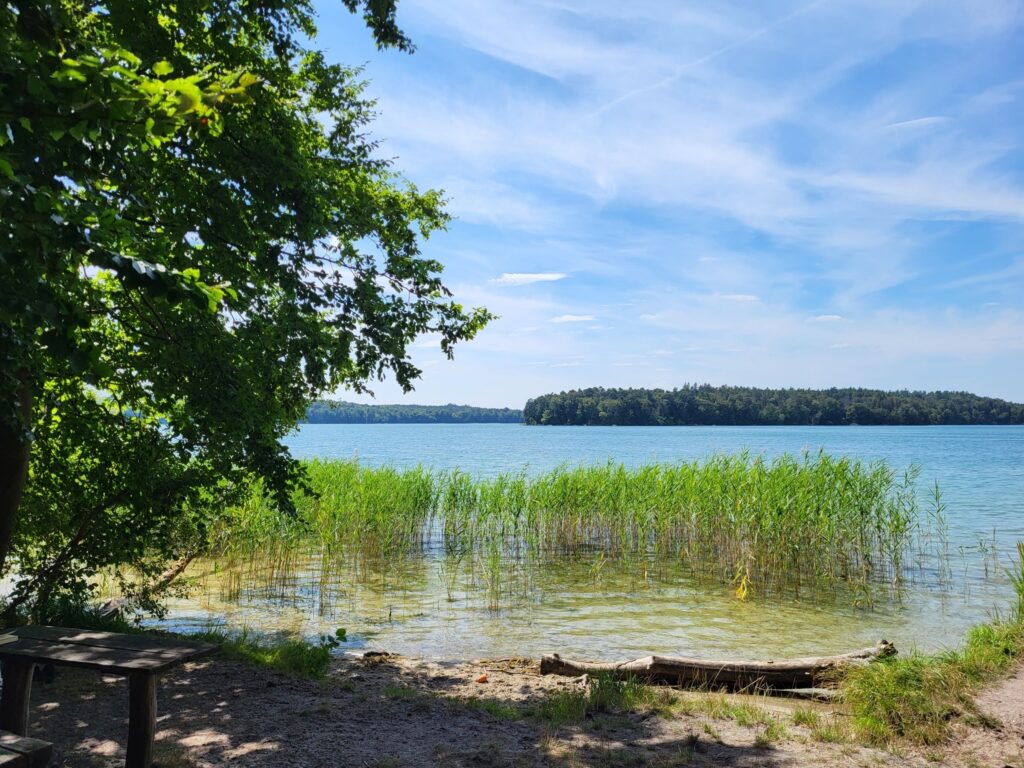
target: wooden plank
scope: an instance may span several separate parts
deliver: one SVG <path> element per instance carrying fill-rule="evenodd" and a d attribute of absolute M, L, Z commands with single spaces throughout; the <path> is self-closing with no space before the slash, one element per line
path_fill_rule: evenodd
<path fill-rule="evenodd" d="M 152 756 L 156 715 L 156 678 L 154 674 L 135 673 L 129 676 L 129 729 L 126 754 L 125 768 L 150 768 Z"/>
<path fill-rule="evenodd" d="M 6 660 L 23 659 L 97 670 L 120 674 L 129 674 L 135 671 L 161 672 L 181 662 L 213 652 L 202 649 L 191 654 L 155 652 L 144 653 L 122 649 L 34 640 L 29 638 L 21 638 L 16 642 L 0 647 L 0 658 Z"/>
<path fill-rule="evenodd" d="M 4 658 L 2 662 L 3 686 L 0 696 L 0 729 L 24 736 L 27 732 L 29 704 L 34 664 L 31 660 L 16 658 Z"/>
<path fill-rule="evenodd" d="M 0 748 L 0 768 L 29 768 L 29 764 L 28 759 L 25 755 Z"/>
<path fill-rule="evenodd" d="M 46 768 L 49 764 L 52 753 L 52 745 L 48 742 L 7 732 L 0 731 L 0 751 L 14 753 L 21 755 L 26 759 L 24 764 L 31 768 Z"/>
<path fill-rule="evenodd" d="M 70 628 L 33 625 L 12 630 L 18 637 L 136 651 L 150 653 L 178 653 L 190 657 L 197 652 L 213 652 L 218 646 L 212 644 L 181 639 L 151 635 L 118 633 Z"/>

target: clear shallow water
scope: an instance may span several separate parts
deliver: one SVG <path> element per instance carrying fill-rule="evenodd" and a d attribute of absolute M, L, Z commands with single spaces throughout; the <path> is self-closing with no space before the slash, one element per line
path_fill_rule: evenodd
<path fill-rule="evenodd" d="M 1009 586 L 998 565 L 1008 563 L 1015 541 L 1024 538 L 1024 427 L 526 427 L 515 425 L 306 425 L 287 441 L 296 457 L 357 459 L 367 465 L 424 466 L 488 475 L 510 471 L 541 472 L 560 465 L 614 461 L 629 465 L 699 459 L 714 453 L 745 450 L 767 456 L 822 449 L 834 455 L 886 460 L 896 468 L 919 465 L 922 494 L 938 481 L 947 510 L 953 582 L 941 590 L 925 576 L 908 588 L 902 600 L 879 600 L 872 607 L 856 606 L 849 595 L 826 604 L 796 599 L 738 601 L 727 588 L 701 586 L 680 573 L 649 573 L 639 564 L 579 562 L 531 576 L 511 572 L 497 611 L 481 596 L 480 575 L 467 566 L 447 571 L 438 557 L 354 572 L 350 566 L 322 562 L 315 552 L 269 571 L 265 564 L 203 563 L 193 572 L 201 585 L 190 598 L 173 602 L 168 622 L 180 628 L 220 620 L 257 629 L 313 634 L 344 626 L 353 638 L 352 644 L 438 658 L 534 655 L 553 650 L 593 658 L 615 658 L 651 652 L 702 655 L 796 655 L 848 650 L 887 637 L 903 647 L 939 648 L 956 644 L 970 625 L 986 619 L 1008 599 Z"/>

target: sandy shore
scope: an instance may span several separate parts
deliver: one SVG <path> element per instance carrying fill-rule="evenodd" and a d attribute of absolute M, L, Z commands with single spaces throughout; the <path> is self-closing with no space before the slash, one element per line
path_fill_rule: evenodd
<path fill-rule="evenodd" d="M 310 681 L 235 662 L 215 660 L 183 666 L 160 681 L 156 764 L 165 768 L 236 766 L 358 767 L 393 768 L 408 766 L 830 766 L 941 765 L 958 766 L 1024 766 L 1024 668 L 983 695 L 978 703 L 994 720 L 992 726 L 958 726 L 957 738 L 946 748 L 895 752 L 818 740 L 809 728 L 792 723 L 792 709 L 806 703 L 759 697 L 756 702 L 785 725 L 785 733 L 765 745 L 763 725 L 739 725 L 735 720 L 694 713 L 598 714 L 574 724 L 555 727 L 541 718 L 516 715 L 557 691 L 580 690 L 583 681 L 539 675 L 536 663 L 521 659 L 442 664 L 385 656 L 365 659 L 340 658 L 325 681 Z M 122 765 L 127 722 L 127 688 L 123 679 L 60 668 L 54 681 L 34 685 L 30 734 L 55 742 L 55 766 L 110 768 Z"/>

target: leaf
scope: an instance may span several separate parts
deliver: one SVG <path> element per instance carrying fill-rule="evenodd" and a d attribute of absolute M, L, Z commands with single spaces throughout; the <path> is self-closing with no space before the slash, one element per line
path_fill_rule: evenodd
<path fill-rule="evenodd" d="M 13 168 L 9 162 L 0 155 L 0 172 L 10 180 L 12 181 L 16 181 L 16 177 L 13 171 Z"/>
<path fill-rule="evenodd" d="M 153 65 L 152 69 L 155 75 L 162 77 L 171 73 L 174 71 L 173 65 L 167 61 L 163 60 Z"/>
<path fill-rule="evenodd" d="M 178 98 L 177 110 L 176 111 L 178 115 L 187 114 L 195 110 L 202 101 L 202 91 L 195 83 L 185 79 L 175 79 L 177 80 L 166 81 L 165 85 L 176 93 Z"/>
<path fill-rule="evenodd" d="M 87 77 L 76 68 L 66 67 L 53 73 L 52 78 L 59 80 L 68 81 L 72 80 L 78 82 L 87 82 Z"/>
<path fill-rule="evenodd" d="M 38 100 L 52 100 L 54 97 L 54 93 L 42 79 L 34 75 L 30 75 L 27 80 L 27 90 L 32 97 Z"/>

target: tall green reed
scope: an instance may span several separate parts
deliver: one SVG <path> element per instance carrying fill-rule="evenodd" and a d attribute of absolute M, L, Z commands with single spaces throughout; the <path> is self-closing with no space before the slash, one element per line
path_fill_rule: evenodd
<path fill-rule="evenodd" d="M 821 452 L 767 459 L 745 453 L 713 456 L 704 461 L 629 467 L 614 463 L 586 466 L 562 466 L 534 477 L 514 472 L 481 479 L 460 471 L 437 472 L 424 469 L 371 468 L 345 461 L 313 461 L 307 466 L 314 494 L 296 496 L 297 520 L 284 524 L 256 499 L 234 511 L 224 535 L 224 548 L 244 552 L 267 547 L 280 558 L 296 547 L 316 545 L 329 557 L 393 558 L 437 553 L 450 598 L 464 563 L 486 589 L 492 606 L 500 602 L 506 580 L 549 562 L 570 558 L 616 559 L 641 565 L 674 564 L 697 576 L 736 586 L 739 597 L 841 585 L 899 587 L 918 542 L 935 534 L 929 518 L 919 514 L 914 468 L 900 474 L 886 464 L 830 456 Z"/>

